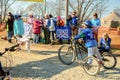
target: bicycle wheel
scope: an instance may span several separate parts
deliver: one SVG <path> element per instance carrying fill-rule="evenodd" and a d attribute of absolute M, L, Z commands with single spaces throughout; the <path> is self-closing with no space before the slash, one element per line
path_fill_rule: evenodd
<path fill-rule="evenodd" d="M 3 56 L 0 57 L 0 59 L 2 66 L 4 70 L 10 70 L 12 65 L 12 63 L 10 59 L 8 58 L 10 57 L 7 57 L 3 55 Z"/>
<path fill-rule="evenodd" d="M 104 52 L 102 55 L 104 64 L 103 67 L 106 69 L 111 69 L 115 67 L 117 63 L 117 59 L 116 58 L 113 54 L 108 52 Z"/>
<path fill-rule="evenodd" d="M 68 45 L 63 45 L 59 48 L 58 52 L 58 56 L 60 60 L 63 64 L 68 65 L 72 64 L 75 60 L 76 58 L 76 54 L 72 46 Z"/>
<path fill-rule="evenodd" d="M 92 57 L 86 57 L 84 60 L 85 64 L 83 66 L 84 69 L 87 74 L 92 75 L 92 76 L 97 75 L 100 70 L 100 66 L 96 58 Z M 89 64 L 88 65 L 88 60 L 92 60 L 93 61 Z"/>

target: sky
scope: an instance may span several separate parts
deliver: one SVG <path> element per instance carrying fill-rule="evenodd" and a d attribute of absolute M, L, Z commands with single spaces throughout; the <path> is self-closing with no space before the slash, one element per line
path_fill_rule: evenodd
<path fill-rule="evenodd" d="M 106 12 L 104 14 L 103 17 L 107 16 L 108 14 L 110 14 L 115 8 L 120 8 L 120 0 L 108 0 L 107 6 L 108 8 L 107 9 Z M 17 10 L 18 6 L 20 6 L 25 9 L 28 5 L 32 4 L 33 2 L 26 2 L 26 3 L 19 1 L 15 2 L 11 7 L 12 7 L 12 9 L 14 9 L 14 11 Z M 23 4 L 21 5 L 21 3 Z M 47 0 L 48 1 L 48 0 Z M 52 1 L 53 1 L 53 0 Z M 55 1 L 55 0 L 54 0 Z M 15 13 L 15 12 L 14 13 Z"/>

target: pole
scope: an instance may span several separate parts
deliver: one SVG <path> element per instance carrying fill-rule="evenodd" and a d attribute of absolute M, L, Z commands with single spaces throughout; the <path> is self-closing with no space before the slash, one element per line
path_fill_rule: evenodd
<path fill-rule="evenodd" d="M 65 23 L 66 23 L 68 15 L 69 9 L 69 3 L 68 5 L 69 0 L 64 0 L 66 1 L 65 4 L 66 2 L 65 7 L 65 14 L 66 12 L 65 17 Z"/>
<path fill-rule="evenodd" d="M 44 0 L 44 15 L 46 12 L 46 0 Z"/>
<path fill-rule="evenodd" d="M 58 7 L 58 16 L 62 15 L 61 14 L 61 0 L 59 0 Z"/>

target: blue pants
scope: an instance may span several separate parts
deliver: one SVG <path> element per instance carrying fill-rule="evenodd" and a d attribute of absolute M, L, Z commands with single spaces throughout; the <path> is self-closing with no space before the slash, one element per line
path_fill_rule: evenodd
<path fill-rule="evenodd" d="M 55 31 L 50 31 L 51 40 L 54 40 L 55 38 Z"/>
<path fill-rule="evenodd" d="M 13 31 L 8 31 L 8 37 L 7 35 L 8 40 L 12 40 L 11 39 L 13 35 Z"/>
<path fill-rule="evenodd" d="M 38 43 L 39 41 L 40 34 L 34 34 L 33 37 L 33 41 L 34 43 Z"/>

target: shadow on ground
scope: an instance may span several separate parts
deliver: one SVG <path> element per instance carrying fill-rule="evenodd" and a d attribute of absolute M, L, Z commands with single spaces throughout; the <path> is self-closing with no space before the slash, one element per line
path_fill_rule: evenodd
<path fill-rule="evenodd" d="M 55 75 L 59 74 L 64 71 L 75 67 L 80 65 L 76 63 L 75 63 L 71 65 L 65 65 L 60 62 L 58 58 L 58 56 L 54 56 L 56 57 L 52 57 L 38 61 L 34 61 L 27 63 L 21 64 L 14 67 L 13 67 L 11 72 L 13 77 L 18 78 L 18 77 L 21 78 L 19 77 L 24 78 L 30 77 L 32 78 L 36 78 L 40 77 L 44 79 L 45 78 L 49 78 Z M 58 51 L 38 51 L 32 50 L 34 51 L 30 51 L 34 54 L 47 55 L 58 53 L 56 52 Z"/>

